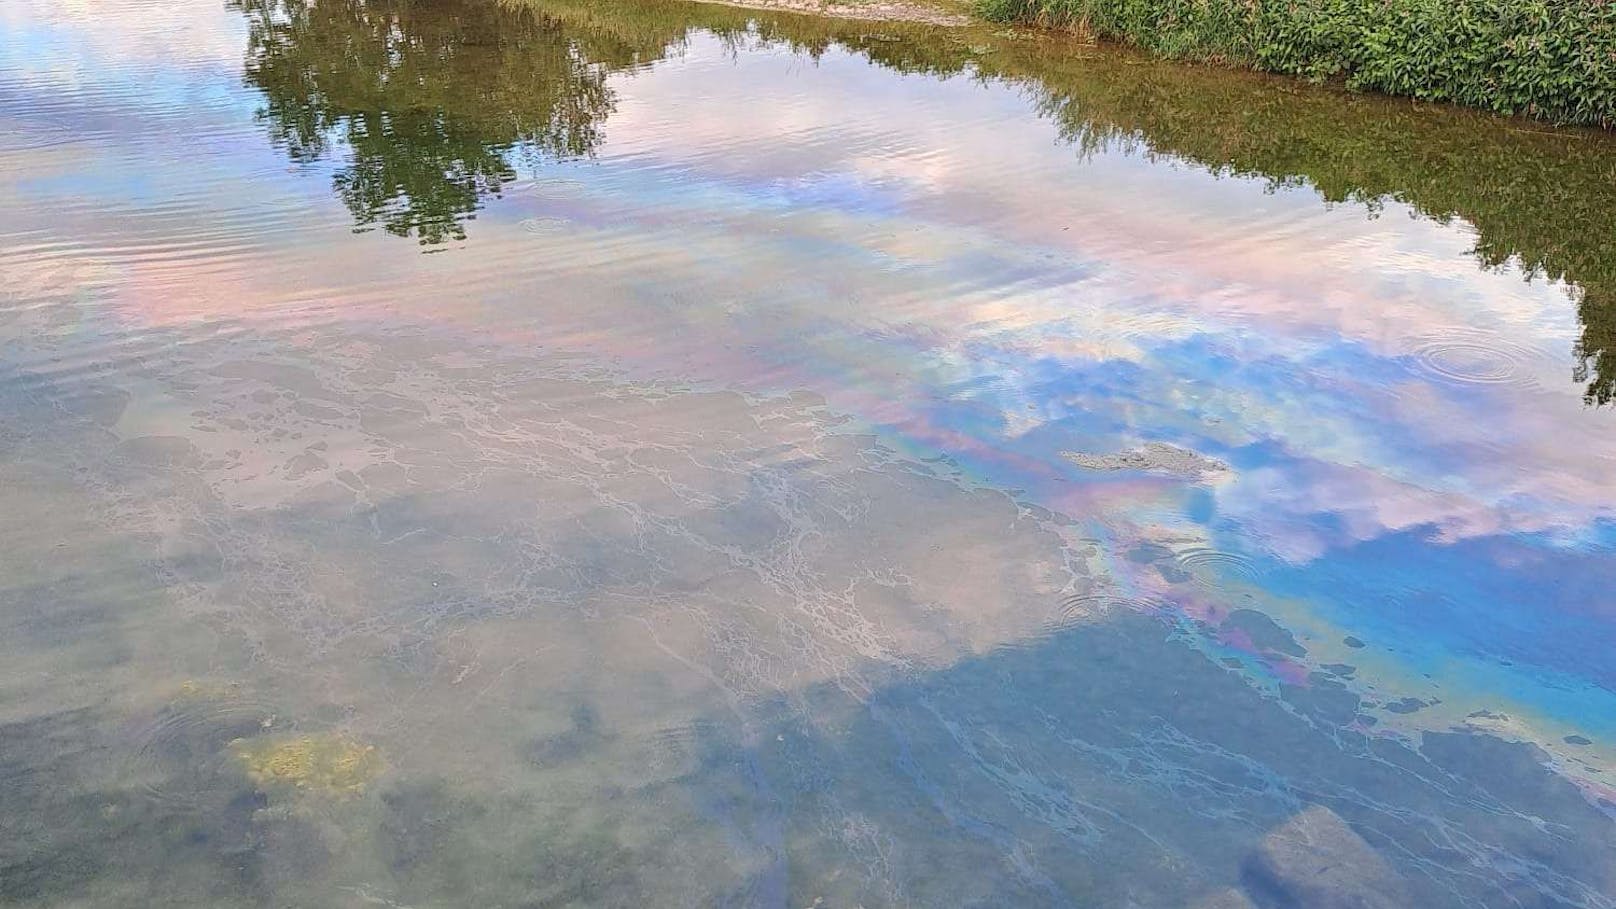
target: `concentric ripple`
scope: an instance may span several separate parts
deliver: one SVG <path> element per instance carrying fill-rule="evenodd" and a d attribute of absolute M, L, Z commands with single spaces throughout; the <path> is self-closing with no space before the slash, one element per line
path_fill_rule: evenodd
<path fill-rule="evenodd" d="M 1536 356 L 1530 347 L 1510 341 L 1490 332 L 1459 329 L 1453 329 L 1429 337 L 1414 350 L 1415 360 L 1422 369 L 1440 378 L 1461 383 L 1491 384 L 1517 382 L 1525 379 L 1523 372 L 1525 365 Z"/>
<path fill-rule="evenodd" d="M 1063 622 L 1079 621 L 1122 611 L 1148 613 L 1161 612 L 1164 608 L 1164 603 L 1148 597 L 1137 597 L 1115 592 L 1087 592 L 1063 598 L 1060 605 L 1060 615 Z"/>
<path fill-rule="evenodd" d="M 555 217 L 535 217 L 522 220 L 519 224 L 525 232 L 537 234 L 545 234 L 558 232 L 566 228 L 569 223 L 566 219 Z"/>
<path fill-rule="evenodd" d="M 1222 588 L 1234 583 L 1248 583 L 1256 581 L 1263 573 L 1254 560 L 1239 553 L 1208 547 L 1195 547 L 1177 552 L 1175 559 L 1177 566 L 1190 575 L 1196 583 L 1209 588 Z"/>
<path fill-rule="evenodd" d="M 234 777 L 227 771 L 234 759 L 229 750 L 230 742 L 259 734 L 274 724 L 274 714 L 267 704 L 251 699 L 208 693 L 182 696 L 163 708 L 155 717 L 134 727 L 124 766 L 124 776 L 153 801 L 178 808 L 198 804 L 206 793 L 215 791 Z"/>

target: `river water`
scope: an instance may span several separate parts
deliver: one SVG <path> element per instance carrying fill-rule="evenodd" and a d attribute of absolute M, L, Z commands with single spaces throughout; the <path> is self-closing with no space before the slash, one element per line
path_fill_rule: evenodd
<path fill-rule="evenodd" d="M 3 0 L 0 30 L 0 905 L 38 906 L 1417 906 L 1616 907 L 1616 409 L 1616 143 L 1610 137 L 1235 73 L 1170 66 L 1041 34 L 820 20 L 646 0 L 229 0 Z"/>

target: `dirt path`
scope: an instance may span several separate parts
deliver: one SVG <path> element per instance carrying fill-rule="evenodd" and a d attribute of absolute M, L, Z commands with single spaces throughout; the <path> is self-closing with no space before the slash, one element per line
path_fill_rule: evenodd
<path fill-rule="evenodd" d="M 690 0 L 690 2 L 710 3 L 752 9 L 798 12 L 852 20 L 914 22 L 949 27 L 963 26 L 970 23 L 970 17 L 938 4 L 928 3 L 923 0 Z"/>

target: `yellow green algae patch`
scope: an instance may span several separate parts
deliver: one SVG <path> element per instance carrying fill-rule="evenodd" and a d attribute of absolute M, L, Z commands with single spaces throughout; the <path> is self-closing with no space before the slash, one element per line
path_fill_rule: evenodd
<path fill-rule="evenodd" d="M 356 742 L 344 736 L 333 734 L 319 734 L 289 737 L 238 739 L 231 743 L 231 750 L 243 766 L 250 779 L 261 789 L 292 788 L 329 794 L 358 794 L 381 769 L 381 758 L 375 746 Z"/>
<path fill-rule="evenodd" d="M 186 679 L 175 689 L 172 701 L 192 700 L 215 700 L 240 697 L 242 687 L 239 682 L 207 682 L 194 679 Z"/>

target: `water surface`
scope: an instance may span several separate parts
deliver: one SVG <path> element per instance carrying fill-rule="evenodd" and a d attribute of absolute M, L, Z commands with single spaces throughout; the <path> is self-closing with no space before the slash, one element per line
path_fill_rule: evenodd
<path fill-rule="evenodd" d="M 668 2 L 299 0 L 9 1 L 0 8 L 0 855 L 0 904 L 36 906 L 1322 906 L 1319 887 L 1367 894 L 1374 906 L 1616 907 L 1616 410 L 1616 143 L 1606 136 L 1134 58 L 1041 35 L 822 21 Z M 1333 871 L 1309 885 L 1285 849 L 1306 829 Z"/>

